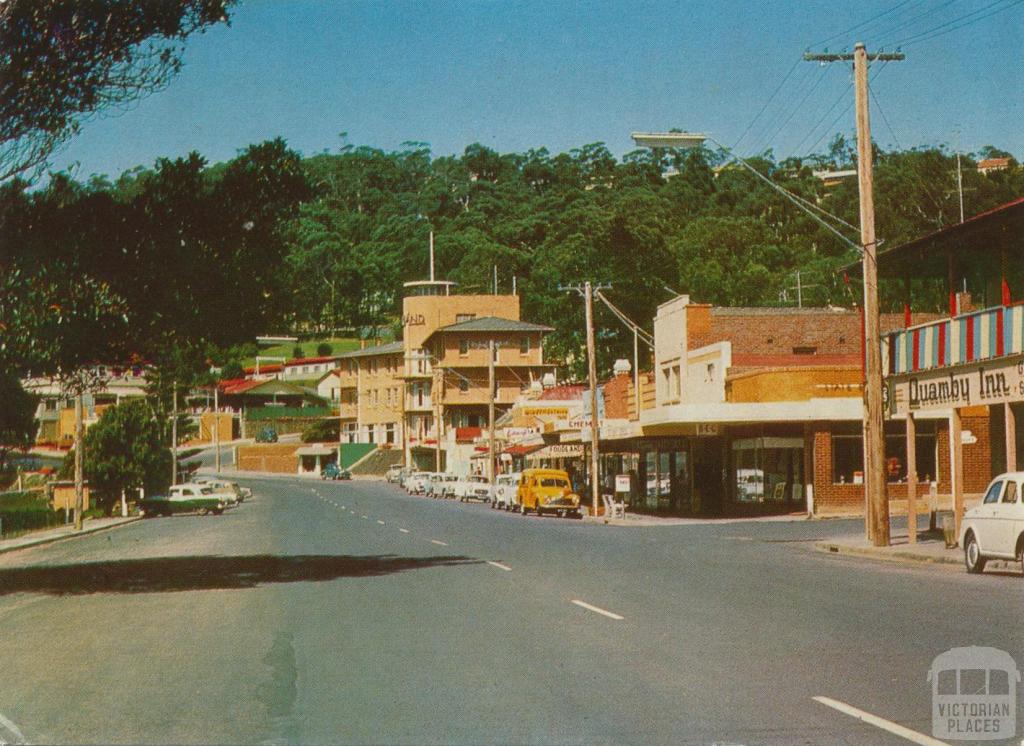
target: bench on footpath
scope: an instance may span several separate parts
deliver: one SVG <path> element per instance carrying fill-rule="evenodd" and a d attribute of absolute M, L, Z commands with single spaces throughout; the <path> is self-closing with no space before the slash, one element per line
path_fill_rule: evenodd
<path fill-rule="evenodd" d="M 602 498 L 605 510 L 605 516 L 608 518 L 625 518 L 625 503 L 621 501 L 616 501 L 613 495 L 604 494 Z"/>

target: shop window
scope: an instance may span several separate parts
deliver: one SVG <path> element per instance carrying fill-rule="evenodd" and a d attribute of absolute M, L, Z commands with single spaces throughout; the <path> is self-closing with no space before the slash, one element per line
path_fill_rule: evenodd
<path fill-rule="evenodd" d="M 907 478 L 907 471 L 905 423 L 897 421 L 885 423 L 885 445 L 887 478 L 889 482 L 904 482 Z M 916 441 L 916 460 L 917 477 L 919 482 L 928 482 L 936 480 L 937 471 L 936 466 L 937 447 L 936 422 L 927 420 L 917 422 Z"/>

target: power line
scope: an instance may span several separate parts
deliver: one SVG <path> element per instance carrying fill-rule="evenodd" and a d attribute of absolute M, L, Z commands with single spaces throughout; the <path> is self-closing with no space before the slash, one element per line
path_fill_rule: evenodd
<path fill-rule="evenodd" d="M 786 116 L 789 109 L 784 103 L 775 113 L 771 115 L 761 129 L 761 134 L 750 147 L 751 153 L 758 153 L 769 140 L 764 136 L 769 132 L 775 129 L 776 125 Z M 810 68 L 806 68 L 803 76 L 798 81 L 793 95 L 789 100 L 794 100 L 814 76 L 815 71 Z M 819 71 L 820 75 L 825 71 Z"/>
<path fill-rule="evenodd" d="M 794 155 L 799 156 L 800 149 L 804 144 L 817 130 L 825 119 L 826 119 L 840 102 L 849 100 L 849 92 L 853 86 L 852 80 L 841 92 L 839 96 L 835 99 L 833 103 L 824 113 L 801 140 L 792 150 Z"/>
<path fill-rule="evenodd" d="M 878 19 L 890 14 L 907 4 L 911 0 L 904 0 L 895 6 L 853 26 L 841 32 L 814 43 L 810 46 L 818 47 L 828 42 L 846 35 L 867 25 Z"/>
<path fill-rule="evenodd" d="M 853 101 L 849 101 L 842 111 L 822 133 L 818 138 L 807 150 L 813 151 L 821 142 L 829 134 L 842 118 L 846 116 L 853 107 Z M 881 64 L 873 74 L 870 82 L 874 82 L 884 69 L 889 62 L 883 60 Z"/>
<path fill-rule="evenodd" d="M 966 27 L 1018 5 L 1024 0 L 1013 0 L 1009 4 L 980 16 L 972 18 L 971 17 L 990 9 L 1004 0 L 995 0 L 997 1 L 982 8 L 918 34 L 900 42 L 901 46 L 908 46 L 930 40 Z M 951 28 L 945 28 L 955 23 L 959 23 Z"/>
<path fill-rule="evenodd" d="M 890 38 L 898 32 L 912 25 L 914 22 L 935 14 L 959 0 L 945 0 L 947 1 L 935 7 L 930 8 L 921 13 L 911 17 L 896 25 L 887 29 L 884 29 L 875 36 L 881 40 Z M 884 43 L 891 45 L 888 41 Z"/>
<path fill-rule="evenodd" d="M 889 121 L 887 116 L 878 99 L 874 92 L 873 88 L 869 88 L 870 95 L 882 117 L 883 120 L 891 135 L 892 136 L 898 150 L 902 150 L 899 140 Z"/>
<path fill-rule="evenodd" d="M 769 144 L 774 141 L 789 123 L 821 81 L 825 78 L 825 73 L 823 69 L 819 76 L 792 110 L 789 115 L 782 123 L 767 139 L 766 144 Z"/>
<path fill-rule="evenodd" d="M 736 149 L 739 145 L 781 90 L 792 74 L 797 68 L 802 60 L 798 57 L 793 64 L 780 83 L 755 116 L 747 126 L 743 132 L 733 145 L 733 149 Z"/>

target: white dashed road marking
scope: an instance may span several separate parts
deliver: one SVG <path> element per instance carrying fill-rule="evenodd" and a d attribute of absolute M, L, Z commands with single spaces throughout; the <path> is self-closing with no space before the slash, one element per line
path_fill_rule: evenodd
<path fill-rule="evenodd" d="M 403 528 L 399 528 L 399 531 L 407 534 L 411 532 L 407 529 Z"/>
<path fill-rule="evenodd" d="M 502 570 L 511 572 L 512 568 L 504 564 L 497 562 L 491 561 L 487 561 L 487 564 Z"/>
<path fill-rule="evenodd" d="M 442 541 L 431 539 L 431 543 L 441 546 L 448 546 L 448 544 Z"/>
<path fill-rule="evenodd" d="M 381 520 L 377 520 L 377 523 L 380 525 L 385 525 L 385 522 Z"/>
<path fill-rule="evenodd" d="M 946 746 L 944 742 L 874 715 L 837 700 L 821 696 L 816 696 L 811 698 L 817 702 L 914 743 L 924 746 Z"/>
<path fill-rule="evenodd" d="M 594 612 L 615 620 L 624 620 L 623 616 L 614 613 L 592 605 L 580 600 L 572 599 L 571 603 L 583 608 Z"/>
<path fill-rule="evenodd" d="M 25 743 L 26 739 L 25 737 L 13 722 L 2 715 L 0 715 L 0 725 L 10 733 L 10 735 L 14 736 L 16 743 Z"/>

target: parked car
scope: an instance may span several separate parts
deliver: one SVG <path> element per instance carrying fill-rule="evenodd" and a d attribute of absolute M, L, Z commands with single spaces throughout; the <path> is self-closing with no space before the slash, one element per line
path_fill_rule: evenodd
<path fill-rule="evenodd" d="M 1024 471 L 1000 474 L 990 484 L 984 494 L 983 502 L 965 513 L 961 528 L 960 543 L 964 550 L 965 563 L 968 573 L 979 573 L 983 571 L 989 559 L 1016 561 L 1024 571 L 1024 500 L 1021 495 L 1024 490 Z"/>
<path fill-rule="evenodd" d="M 274 443 L 278 442 L 278 435 L 276 429 L 269 427 L 265 427 L 259 431 L 255 437 L 255 442 L 260 443 Z"/>
<path fill-rule="evenodd" d="M 406 490 L 409 494 L 424 494 L 431 472 L 413 472 L 406 480 L 404 485 Z"/>
<path fill-rule="evenodd" d="M 449 475 L 442 473 L 431 473 L 425 482 L 424 489 L 424 495 L 429 496 L 436 499 L 445 497 L 445 491 L 446 479 Z"/>
<path fill-rule="evenodd" d="M 507 511 L 512 510 L 515 506 L 515 497 L 521 475 L 518 471 L 514 473 L 497 475 L 495 482 L 494 493 L 494 498 L 491 503 L 492 508 L 503 509 Z"/>
<path fill-rule="evenodd" d="M 350 480 L 352 476 L 350 470 L 339 467 L 336 462 L 330 462 L 324 466 L 321 472 L 321 478 L 325 480 Z"/>
<path fill-rule="evenodd" d="M 460 478 L 455 474 L 444 473 L 441 485 L 440 497 L 447 499 L 455 497 L 455 488 Z"/>
<path fill-rule="evenodd" d="M 196 478 L 195 482 L 211 488 L 216 495 L 223 495 L 226 501 L 229 506 L 234 506 L 242 502 L 245 497 L 240 487 L 232 481 L 206 477 L 197 479 Z"/>
<path fill-rule="evenodd" d="M 581 517 L 579 496 L 573 492 L 567 472 L 553 469 L 527 469 L 522 472 L 516 496 L 516 501 L 522 516 L 533 510 L 541 517 L 544 513 L 555 513 L 560 516 L 570 515 L 577 518 Z"/>
<path fill-rule="evenodd" d="M 386 470 L 385 478 L 388 483 L 393 483 L 398 482 L 402 472 L 405 470 L 405 467 L 398 465 L 392 465 Z"/>
<path fill-rule="evenodd" d="M 140 515 L 145 518 L 162 515 L 168 516 L 176 513 L 197 512 L 201 515 L 213 514 L 218 516 L 226 509 L 227 505 L 223 494 L 215 494 L 212 488 L 198 483 L 186 483 L 170 487 L 167 495 L 146 497 L 137 501 Z"/>
<path fill-rule="evenodd" d="M 456 495 L 462 503 L 471 500 L 480 500 L 484 502 L 489 502 L 492 497 L 492 492 L 490 482 L 488 478 L 480 475 L 470 475 L 457 482 L 456 491 Z"/>

